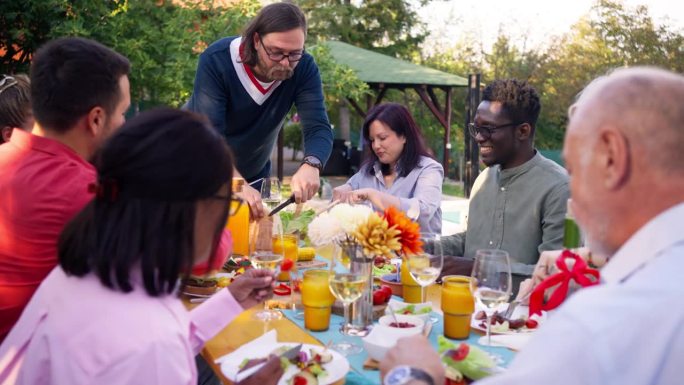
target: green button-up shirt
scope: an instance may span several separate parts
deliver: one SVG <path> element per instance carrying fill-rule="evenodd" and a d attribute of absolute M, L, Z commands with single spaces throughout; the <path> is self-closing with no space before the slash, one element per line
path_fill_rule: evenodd
<path fill-rule="evenodd" d="M 564 168 L 537 152 L 531 160 L 517 167 L 503 170 L 497 165 L 485 169 L 477 178 L 471 192 L 467 228 L 465 232 L 443 238 L 444 255 L 474 257 L 478 249 L 499 249 L 507 251 L 511 258 L 513 274 L 530 275 L 542 251 L 562 248 L 564 219 L 569 196 L 568 175 Z"/>

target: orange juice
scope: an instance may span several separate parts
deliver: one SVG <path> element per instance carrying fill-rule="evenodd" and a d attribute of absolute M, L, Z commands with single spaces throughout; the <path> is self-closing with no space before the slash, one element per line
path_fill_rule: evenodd
<path fill-rule="evenodd" d="M 422 289 L 420 285 L 416 282 L 410 274 L 408 265 L 405 259 L 403 259 L 401 267 L 401 280 L 403 287 L 403 296 L 404 302 L 409 303 L 423 303 L 422 293 Z"/>
<path fill-rule="evenodd" d="M 233 253 L 245 256 L 249 256 L 249 239 L 248 235 L 249 227 L 249 207 L 247 204 L 243 204 L 235 211 L 237 206 L 241 203 L 236 200 L 231 200 L 231 212 L 236 212 L 228 218 L 225 228 L 231 231 L 233 242 Z M 242 188 L 244 184 L 244 179 L 237 178 L 232 181 L 232 195 L 242 191 Z"/>
<path fill-rule="evenodd" d="M 298 253 L 298 239 L 296 235 L 291 234 L 283 235 L 282 241 L 277 237 L 273 237 L 273 252 L 277 254 L 283 254 L 284 258 L 296 262 Z M 277 278 L 280 281 L 289 281 L 290 277 L 289 272 L 280 272 Z"/>
<path fill-rule="evenodd" d="M 302 296 L 302 303 L 304 307 L 304 319 L 306 328 L 313 331 L 323 331 L 329 328 L 331 309 L 335 299 L 329 288 L 329 272 L 326 270 L 308 270 L 303 273 L 303 279 L 300 288 Z"/>
<path fill-rule="evenodd" d="M 474 312 L 474 305 L 475 301 L 470 288 L 470 277 L 464 276 L 448 276 L 443 278 L 441 294 L 441 308 L 444 314 L 444 335 L 449 338 L 456 339 L 468 339 L 470 332 L 470 325 L 472 313 Z"/>

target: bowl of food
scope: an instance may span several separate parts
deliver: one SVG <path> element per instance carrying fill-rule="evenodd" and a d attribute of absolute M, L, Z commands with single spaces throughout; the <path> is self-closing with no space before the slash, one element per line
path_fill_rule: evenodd
<path fill-rule="evenodd" d="M 410 336 L 423 333 L 425 321 L 418 317 L 409 315 L 394 314 L 394 316 L 390 315 L 381 316 L 378 322 L 381 325 L 393 329 L 392 333 L 400 338 L 401 337 Z"/>
<path fill-rule="evenodd" d="M 392 295 L 400 297 L 404 296 L 403 295 L 403 287 L 401 281 L 398 279 L 397 274 L 393 273 L 394 274 L 387 274 L 380 277 L 381 284 L 386 285 L 390 287 L 392 291 Z"/>
<path fill-rule="evenodd" d="M 380 325 L 376 325 L 368 335 L 362 338 L 364 348 L 370 358 L 378 361 L 382 360 L 390 349 L 395 346 L 397 339 L 393 336 L 390 328 Z"/>
<path fill-rule="evenodd" d="M 419 319 L 412 317 L 399 317 L 396 321 L 390 316 L 384 316 L 379 319 L 379 324 L 373 327 L 370 333 L 362 339 L 364 347 L 370 358 L 380 362 L 389 350 L 395 346 L 399 338 L 405 337 L 422 333 L 424 323 Z M 398 322 L 399 327 L 389 326 L 396 322 Z"/>
<path fill-rule="evenodd" d="M 432 308 L 432 304 L 427 302 L 425 303 L 419 303 L 411 304 L 391 299 L 388 304 L 387 309 L 386 307 L 385 312 L 388 316 L 392 312 L 398 315 L 406 315 L 415 316 L 421 319 L 425 322 L 428 322 Z"/>

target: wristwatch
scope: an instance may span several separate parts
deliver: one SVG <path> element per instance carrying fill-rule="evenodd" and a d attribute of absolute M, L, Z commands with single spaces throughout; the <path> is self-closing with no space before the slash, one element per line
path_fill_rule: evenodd
<path fill-rule="evenodd" d="M 404 365 L 397 366 L 390 370 L 384 379 L 383 384 L 386 385 L 403 385 L 415 380 L 421 381 L 428 385 L 435 385 L 434 380 L 426 371 L 417 368 Z"/>
<path fill-rule="evenodd" d="M 323 166 L 322 162 L 316 157 L 311 155 L 304 157 L 302 164 L 306 164 L 313 167 L 317 168 L 320 172 L 322 170 Z"/>

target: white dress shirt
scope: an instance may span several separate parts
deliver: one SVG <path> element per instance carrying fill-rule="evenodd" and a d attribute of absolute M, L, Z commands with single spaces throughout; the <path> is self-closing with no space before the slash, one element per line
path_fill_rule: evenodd
<path fill-rule="evenodd" d="M 512 384 L 542 384 L 567 385 L 589 384 L 614 385 L 684 384 L 684 254 L 684 233 L 681 227 L 684 222 L 684 204 L 679 204 L 658 215 L 633 235 L 611 259 L 601 272 L 603 284 L 583 289 L 571 297 L 540 329 L 514 360 L 509 369 L 503 374 L 482 380 L 477 385 Z"/>

